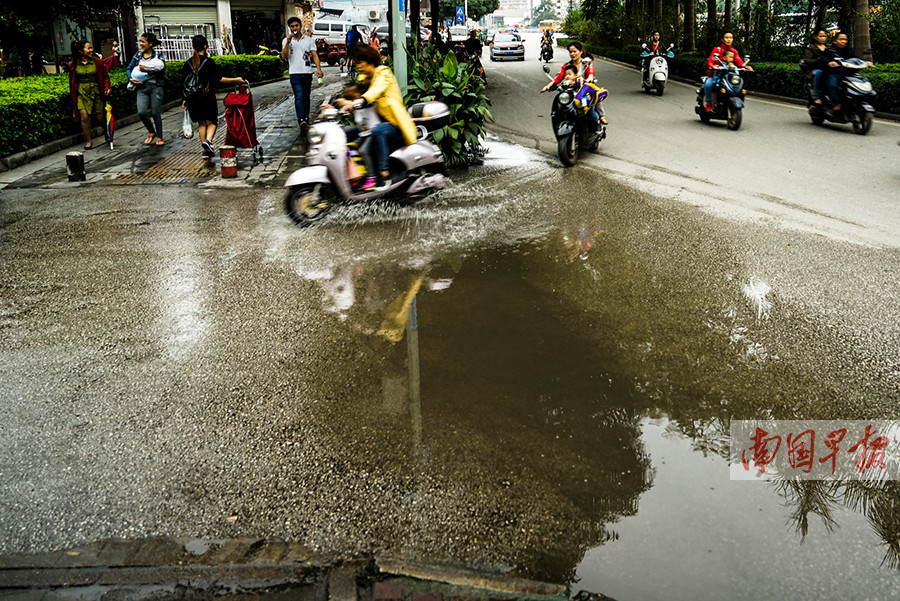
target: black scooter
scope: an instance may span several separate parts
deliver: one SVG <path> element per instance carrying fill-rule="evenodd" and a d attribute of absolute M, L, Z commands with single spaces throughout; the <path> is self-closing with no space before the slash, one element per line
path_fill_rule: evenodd
<path fill-rule="evenodd" d="M 548 62 L 552 60 L 553 56 L 553 47 L 552 42 L 548 39 L 542 38 L 541 42 L 541 46 L 540 55 L 538 60 Z"/>
<path fill-rule="evenodd" d="M 606 126 L 600 125 L 580 108 L 575 105 L 574 100 L 575 96 L 578 91 L 574 86 L 570 86 L 564 81 L 554 86 L 557 93 L 551 108 L 551 121 L 558 144 L 558 155 L 564 166 L 573 166 L 577 163 L 579 149 L 584 148 L 592 152 L 597 150 L 601 141 L 606 138 Z M 542 69 L 552 79 L 549 67 L 545 64 Z M 586 56 L 582 61 L 591 61 Z"/>
<path fill-rule="evenodd" d="M 865 135 L 871 127 L 875 111 L 872 102 L 876 95 L 871 83 L 860 71 L 869 65 L 862 59 L 854 57 L 849 59 L 837 59 L 836 61 L 845 71 L 839 83 L 840 95 L 840 109 L 835 111 L 825 105 L 824 101 L 818 104 L 813 101 L 811 94 L 808 103 L 808 113 L 813 124 L 820 125 L 825 121 L 836 123 L 851 123 L 855 133 Z"/>

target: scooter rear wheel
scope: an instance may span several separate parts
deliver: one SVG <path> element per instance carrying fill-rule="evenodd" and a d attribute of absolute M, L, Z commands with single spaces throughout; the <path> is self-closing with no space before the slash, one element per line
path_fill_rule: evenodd
<path fill-rule="evenodd" d="M 308 226 L 322 219 L 332 207 L 336 199 L 333 189 L 329 184 L 320 183 L 296 185 L 289 189 L 285 198 L 285 210 L 294 222 L 301 226 Z"/>

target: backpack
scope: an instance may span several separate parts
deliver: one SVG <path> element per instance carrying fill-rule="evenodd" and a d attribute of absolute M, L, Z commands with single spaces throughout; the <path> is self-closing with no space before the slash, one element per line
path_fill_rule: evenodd
<path fill-rule="evenodd" d="M 575 105 L 587 112 L 607 97 L 608 93 L 606 89 L 600 87 L 593 83 L 584 82 L 579 91 L 575 94 L 574 99 Z"/>
<path fill-rule="evenodd" d="M 209 91 L 200 83 L 199 72 L 203 65 L 208 58 L 204 56 L 204 58 L 197 69 L 194 69 L 192 63 L 189 58 L 188 63 L 191 67 L 192 72 L 187 75 L 184 81 L 183 88 L 183 97 L 186 99 L 194 98 L 208 93 Z"/>

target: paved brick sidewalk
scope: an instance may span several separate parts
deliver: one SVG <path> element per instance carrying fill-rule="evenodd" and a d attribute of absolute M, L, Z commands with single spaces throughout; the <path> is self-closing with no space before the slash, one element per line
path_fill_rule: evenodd
<path fill-rule="evenodd" d="M 94 139 L 95 149 L 84 151 L 86 182 L 68 182 L 65 156 L 68 152 L 81 150 L 81 143 L 9 171 L 0 173 L 0 188 L 71 188 L 89 185 L 179 184 L 206 187 L 241 187 L 272 184 L 283 169 L 296 168 L 302 161 L 302 153 L 305 143 L 296 122 L 290 85 L 287 79 L 252 88 L 257 125 L 257 137 L 264 150 L 263 163 L 253 166 L 250 149 L 238 149 L 238 174 L 236 178 L 223 179 L 219 172 L 219 160 L 206 161 L 201 157 L 199 139 L 196 130 L 192 139 L 185 139 L 182 134 L 183 110 L 178 106 L 163 113 L 163 128 L 166 144 L 162 147 L 142 145 L 147 132 L 140 121 L 115 131 L 114 150 Z M 333 83 L 321 88 L 314 88 L 311 103 L 314 113 L 321 103 L 339 90 L 340 83 Z M 216 148 L 225 142 L 226 126 L 221 117 L 213 142 Z M 219 94 L 219 106 L 223 116 L 224 110 L 221 103 L 225 91 Z"/>

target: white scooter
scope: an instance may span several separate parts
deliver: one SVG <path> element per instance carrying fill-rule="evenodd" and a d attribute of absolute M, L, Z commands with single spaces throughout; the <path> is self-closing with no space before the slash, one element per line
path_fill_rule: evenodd
<path fill-rule="evenodd" d="M 647 43 L 643 44 L 644 51 L 641 55 L 642 59 L 649 59 L 647 69 L 642 71 L 642 86 L 644 91 L 655 90 L 657 96 L 662 96 L 664 92 L 666 82 L 668 78 L 668 63 L 667 58 L 674 58 L 674 54 L 670 50 L 675 46 L 671 43 L 666 51 L 660 49 L 650 52 Z"/>
<path fill-rule="evenodd" d="M 330 108 L 320 111 L 318 120 L 309 130 L 308 165 L 290 175 L 285 184 L 288 190 L 285 200 L 286 211 L 297 224 L 306 226 L 320 219 L 338 202 L 362 202 L 402 195 L 401 201 L 416 199 L 443 188 L 446 182 L 446 170 L 442 153 L 429 139 L 431 133 L 449 123 L 449 107 L 444 103 L 432 101 L 412 105 L 408 110 L 417 128 L 418 140 L 412 144 L 393 151 L 389 157 L 391 183 L 388 187 L 369 190 L 358 189 L 348 180 L 348 161 L 352 160 L 348 152 L 346 133 L 338 122 L 338 109 Z"/>

